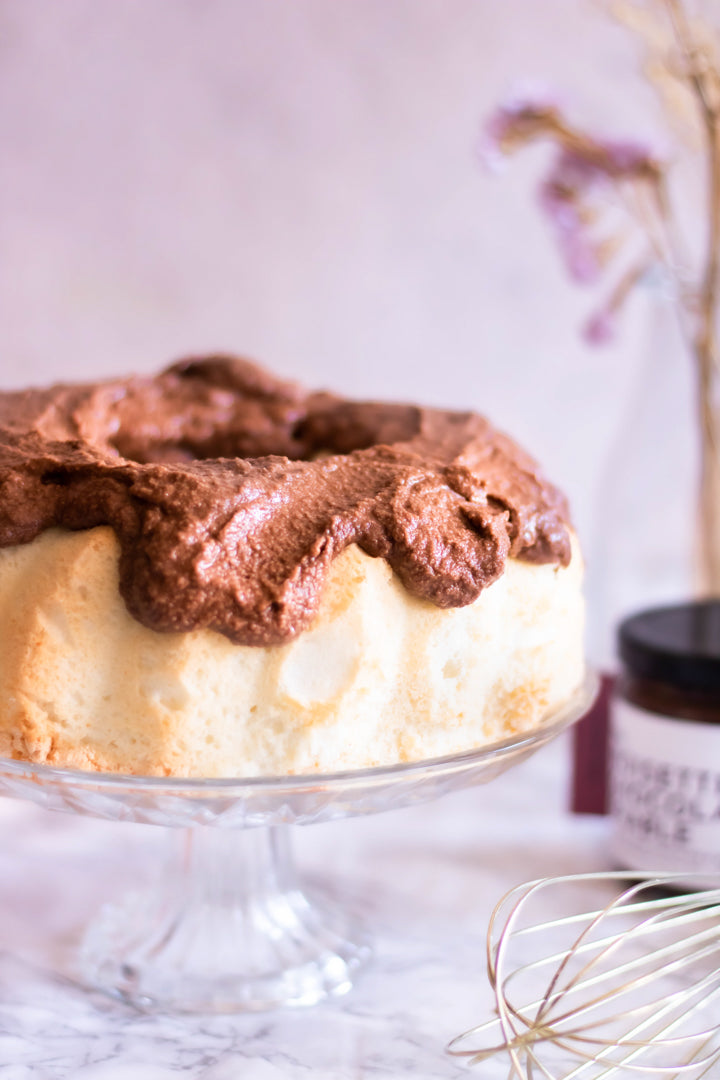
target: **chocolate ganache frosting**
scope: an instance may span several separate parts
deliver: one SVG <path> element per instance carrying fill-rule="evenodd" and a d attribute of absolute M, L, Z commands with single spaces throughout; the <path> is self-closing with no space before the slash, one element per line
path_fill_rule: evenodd
<path fill-rule="evenodd" d="M 130 613 L 156 631 L 186 631 L 208 626 L 240 644 L 267 645 L 285 642 L 307 627 L 318 607 L 324 577 L 331 560 L 352 542 L 372 556 L 385 558 L 410 592 L 443 608 L 469 604 L 502 573 L 507 557 L 566 565 L 570 558 L 567 506 L 561 494 L 543 478 L 534 460 L 479 415 L 403 405 L 347 401 L 327 393 L 305 393 L 244 360 L 220 356 L 177 363 L 154 378 L 137 377 L 95 384 L 55 386 L 0 395 L 0 547 L 27 543 L 52 526 L 75 530 L 109 525 L 120 540 L 120 588 Z"/>

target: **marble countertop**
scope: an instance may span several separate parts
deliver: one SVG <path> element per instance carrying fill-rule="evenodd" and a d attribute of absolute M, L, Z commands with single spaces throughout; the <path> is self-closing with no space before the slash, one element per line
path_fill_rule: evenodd
<path fill-rule="evenodd" d="M 566 736 L 490 784 L 420 806 L 383 815 L 297 829 L 296 848 L 301 869 L 332 880 L 351 892 L 374 936 L 375 955 L 349 996 L 311 1008 L 252 1015 L 201 1017 L 145 1015 L 79 985 L 72 977 L 74 952 L 83 929 L 100 904 L 158 859 L 165 831 L 156 827 L 104 822 L 45 811 L 19 801 L 0 798 L 0 1080 L 171 1080 L 284 1080 L 311 1076 L 328 1080 L 409 1078 L 420 1080 L 482 1074 L 483 1080 L 507 1076 L 507 1066 L 498 1060 L 473 1071 L 444 1053 L 449 1038 L 490 1017 L 492 997 L 485 975 L 485 933 L 492 908 L 503 893 L 517 883 L 540 876 L 608 868 L 606 820 L 567 814 L 568 740 Z"/>

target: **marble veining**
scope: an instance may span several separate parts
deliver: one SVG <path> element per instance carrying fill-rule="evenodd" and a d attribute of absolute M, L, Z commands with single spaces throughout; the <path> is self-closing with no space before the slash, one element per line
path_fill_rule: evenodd
<path fill-rule="evenodd" d="M 606 868 L 605 821 L 570 817 L 564 810 L 568 744 L 562 740 L 487 786 L 405 811 L 297 830 L 299 863 L 313 875 L 336 881 L 363 911 L 375 938 L 375 959 L 348 996 L 313 1008 L 247 1016 L 202 1017 L 147 1015 L 77 984 L 73 969 L 74 949 L 84 926 L 103 900 L 158 870 L 165 837 L 159 828 L 100 822 L 44 811 L 17 801 L 0 799 L 0 1080 L 255 1080 L 348 1080 L 405 1078 L 431 1080 L 481 1074 L 484 1080 L 507 1077 L 507 1066 L 499 1060 L 472 1071 L 443 1052 L 449 1038 L 488 1017 L 492 999 L 485 977 L 484 943 L 488 917 L 497 899 L 515 883 L 541 875 Z"/>

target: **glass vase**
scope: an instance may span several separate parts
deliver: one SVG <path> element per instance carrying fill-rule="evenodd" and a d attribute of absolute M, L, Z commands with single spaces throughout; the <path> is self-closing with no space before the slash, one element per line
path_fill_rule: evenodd
<path fill-rule="evenodd" d="M 627 615 L 647 607 L 683 601 L 711 590 L 706 558 L 702 557 L 701 463 L 704 447 L 699 434 L 697 399 L 696 363 L 682 332 L 672 290 L 655 284 L 646 296 L 648 323 L 645 350 L 629 399 L 605 463 L 597 490 L 593 535 L 588 549 L 589 655 L 600 671 L 612 675 L 616 668 L 615 639 L 618 623 Z M 714 461 L 709 467 L 712 477 L 720 476 Z"/>

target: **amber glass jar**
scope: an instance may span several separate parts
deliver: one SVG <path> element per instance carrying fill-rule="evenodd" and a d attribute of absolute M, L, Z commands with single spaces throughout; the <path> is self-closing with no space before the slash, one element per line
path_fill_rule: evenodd
<path fill-rule="evenodd" d="M 624 620 L 619 629 L 619 653 L 622 667 L 612 708 L 609 765 L 610 811 L 613 822 L 613 850 L 619 865 L 636 870 L 674 871 L 685 875 L 688 885 L 719 884 L 705 875 L 720 873 L 720 602 L 714 601 L 647 610 Z"/>

